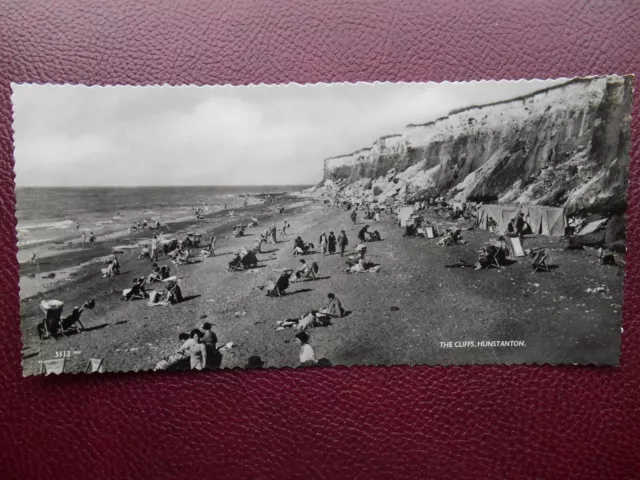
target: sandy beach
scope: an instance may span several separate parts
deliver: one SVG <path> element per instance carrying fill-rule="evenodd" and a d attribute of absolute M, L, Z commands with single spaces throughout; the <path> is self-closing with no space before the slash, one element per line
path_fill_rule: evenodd
<path fill-rule="evenodd" d="M 620 348 L 619 318 L 622 302 L 623 268 L 599 265 L 594 248 L 567 252 L 564 238 L 533 236 L 525 238 L 525 248 L 549 247 L 554 267 L 549 272 L 533 274 L 527 257 L 504 268 L 478 271 L 468 268 L 444 268 L 461 260 L 474 261 L 477 249 L 494 236 L 485 230 L 462 231 L 468 244 L 441 248 L 435 239 L 403 237 L 394 215 L 384 215 L 379 223 L 367 223 L 380 232 L 383 241 L 368 244 L 367 259 L 381 265 L 379 273 L 345 274 L 345 258 L 317 253 L 303 257 L 320 265 L 319 280 L 292 284 L 284 298 L 267 297 L 261 287 L 278 276 L 274 269 L 298 267 L 300 258 L 292 255 L 294 237 L 317 243 L 321 232 L 346 230 L 350 240 L 349 249 L 357 245 L 357 233 L 365 223 L 360 217 L 354 226 L 347 212 L 310 199 L 290 198 L 282 215 L 269 215 L 259 206 L 247 207 L 247 214 L 259 216 L 262 226 L 247 230 L 247 236 L 232 239 L 230 233 L 235 221 L 209 218 L 198 227 L 207 239 L 213 232 L 218 236 L 217 255 L 194 264 L 172 267 L 172 273 L 178 275 L 185 301 L 168 307 L 148 307 L 144 301 L 120 302 L 121 291 L 137 276 L 147 275 L 151 269 L 149 260 L 137 260 L 137 248 L 120 255 L 122 275 L 101 279 L 99 265 L 86 265 L 75 276 L 46 293 L 22 300 L 24 374 L 38 373 L 41 360 L 54 358 L 58 351 L 72 352 L 67 362 L 66 372 L 83 372 L 90 358 L 102 358 L 105 371 L 152 370 L 158 361 L 179 349 L 178 335 L 211 321 L 220 347 L 232 343 L 231 348 L 223 348 L 211 368 L 244 368 L 251 356 L 261 356 L 265 368 L 300 365 L 293 330 L 276 331 L 278 319 L 297 318 L 309 310 L 326 307 L 328 293 L 335 293 L 349 314 L 334 320 L 330 326 L 311 329 L 309 337 L 318 358 L 334 365 L 572 363 L 602 363 Z M 81 316 L 87 331 L 40 342 L 35 329 L 42 316 L 38 306 L 42 298 L 63 300 L 69 308 L 93 298 L 97 307 Z M 257 235 L 274 222 L 280 231 L 285 218 L 292 225 L 286 236 L 277 235 L 278 244 L 263 244 L 257 268 L 241 272 L 226 272 L 227 265 L 238 248 L 252 245 Z M 50 258 L 47 266 L 51 271 L 69 267 L 110 252 L 122 239 L 95 244 L 91 250 L 70 247 L 70 251 Z M 480 342 L 524 340 L 526 346 L 514 347 L 442 348 L 441 343 L 456 340 Z M 172 225 L 170 233 L 179 235 L 194 228 L 187 222 Z M 422 214 L 446 226 L 452 223 L 441 219 L 430 208 Z M 149 235 L 148 231 L 127 239 L 129 243 Z M 168 257 L 158 263 L 170 264 Z M 20 273 L 29 274 L 29 265 Z"/>

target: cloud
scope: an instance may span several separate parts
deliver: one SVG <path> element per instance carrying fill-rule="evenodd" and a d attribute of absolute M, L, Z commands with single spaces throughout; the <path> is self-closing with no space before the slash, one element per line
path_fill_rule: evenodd
<path fill-rule="evenodd" d="M 428 122 L 447 114 L 451 109 L 510 98 L 549 86 L 552 81 L 528 83 L 519 82 L 438 84 L 353 84 L 232 87 L 97 87 L 36 85 L 13 85 L 16 172 L 18 185 L 77 186 L 314 184 L 321 179 L 323 159 L 367 147 L 381 135 L 401 133 L 406 124 Z"/>

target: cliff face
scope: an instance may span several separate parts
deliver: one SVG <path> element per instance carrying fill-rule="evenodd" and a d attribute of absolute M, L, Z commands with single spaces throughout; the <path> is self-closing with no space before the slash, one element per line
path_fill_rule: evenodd
<path fill-rule="evenodd" d="M 444 195 L 450 199 L 499 203 L 522 203 L 563 206 L 568 210 L 605 211 L 625 209 L 629 158 L 629 129 L 631 117 L 632 77 L 611 76 L 587 79 L 578 79 L 516 99 L 452 112 L 448 116 L 425 125 L 408 125 L 402 134 L 383 137 L 368 148 L 346 155 L 325 160 L 325 189 L 335 190 L 337 182 L 343 194 L 369 201 L 399 196 L 409 200 L 425 195 Z"/>

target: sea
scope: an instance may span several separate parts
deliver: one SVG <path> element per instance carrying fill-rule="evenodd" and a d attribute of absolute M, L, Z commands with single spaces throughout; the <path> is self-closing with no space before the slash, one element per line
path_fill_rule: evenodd
<path fill-rule="evenodd" d="M 76 188 L 20 187 L 16 188 L 17 204 L 17 232 L 19 249 L 50 243 L 60 243 L 81 238 L 83 233 L 93 232 L 98 238 L 128 229 L 137 222 L 153 224 L 157 221 L 163 224 L 195 218 L 195 208 L 201 208 L 205 214 L 223 210 L 225 206 L 229 210 L 243 206 L 245 196 L 250 194 L 291 192 L 301 190 L 305 186 L 213 186 L 191 187 L 98 187 Z"/>

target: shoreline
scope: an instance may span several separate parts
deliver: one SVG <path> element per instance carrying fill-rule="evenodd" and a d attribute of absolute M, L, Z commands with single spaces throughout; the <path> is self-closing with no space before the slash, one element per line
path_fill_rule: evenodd
<path fill-rule="evenodd" d="M 202 232 L 204 237 L 210 237 L 212 233 L 217 236 L 233 229 L 237 222 L 246 221 L 252 216 L 262 220 L 276 216 L 275 205 L 256 202 L 245 207 L 234 207 L 205 214 L 200 221 L 192 217 L 166 223 L 160 230 L 150 229 L 133 232 L 122 230 L 100 238 L 93 244 L 83 244 L 81 240 L 61 245 L 57 242 L 48 245 L 53 247 L 42 257 L 38 256 L 39 261 L 32 265 L 28 261 L 20 263 L 20 301 L 53 292 L 58 288 L 77 281 L 85 281 L 91 277 L 91 273 L 84 271 L 91 267 L 100 275 L 101 261 L 119 248 L 128 250 L 124 257 L 138 256 L 141 243 L 149 242 L 154 234 L 170 238 L 191 231 Z M 306 197 L 285 192 L 278 194 L 282 206 L 296 208 L 296 204 L 311 200 Z M 261 194 L 247 194 L 247 197 L 260 198 Z M 55 278 L 43 278 L 52 273 L 55 274 Z M 29 292 L 23 295 L 24 290 Z"/>

